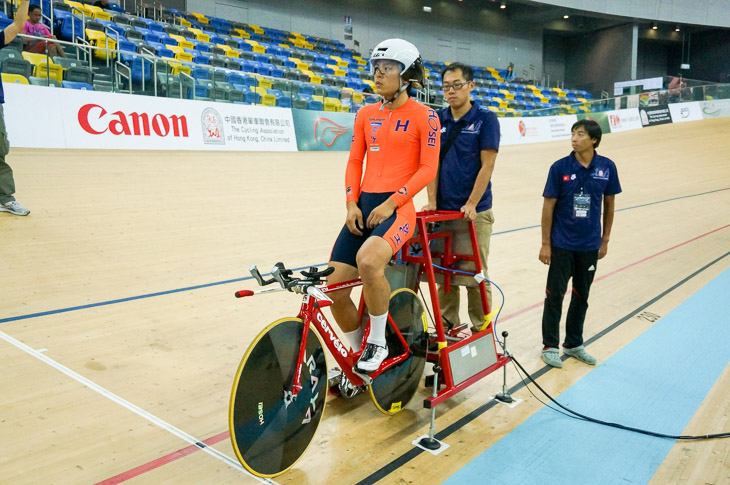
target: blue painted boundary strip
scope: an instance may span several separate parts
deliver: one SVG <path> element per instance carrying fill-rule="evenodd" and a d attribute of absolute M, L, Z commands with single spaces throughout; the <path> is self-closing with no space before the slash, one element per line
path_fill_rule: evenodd
<path fill-rule="evenodd" d="M 649 300 L 586 341 L 586 345 L 593 343 L 620 326 L 656 302 L 663 298 L 715 264 L 730 256 L 730 250 L 700 268 L 680 281 Z M 358 482 L 357 485 L 366 485 L 373 484 L 383 479 L 424 452 L 420 448 L 414 447 Z M 435 438 L 442 441 L 452 434 L 463 428 L 477 418 L 483 415 L 493 407 L 499 405 L 497 401 L 491 400 L 476 409 L 435 434 Z M 530 375 L 535 381 L 553 368 L 546 365 Z M 508 390 L 508 394 L 513 394 L 522 389 L 525 385 L 524 381 L 520 381 Z"/>
<path fill-rule="evenodd" d="M 23 315 L 12 317 L 0 318 L 0 324 L 5 323 L 55 314 L 69 312 L 136 300 L 154 297 L 194 290 L 231 283 L 249 280 L 253 278 L 249 276 L 240 278 L 182 288 L 112 300 L 71 307 Z M 730 190 L 730 187 L 700 193 L 687 195 L 625 208 L 616 210 L 616 212 L 669 202 L 682 199 L 700 196 L 728 190 Z M 493 236 L 515 232 L 530 229 L 539 228 L 541 225 L 534 225 L 515 229 L 492 233 Z M 294 271 L 307 269 L 312 265 L 304 267 L 295 268 Z M 313 266 L 322 266 L 328 263 L 321 263 Z"/>
<path fill-rule="evenodd" d="M 559 400 L 567 407 L 600 419 L 667 434 L 680 435 L 726 367 L 730 358 L 730 326 L 723 324 L 730 309 L 730 301 L 725 297 L 730 286 L 730 269 L 727 269 L 635 339 L 561 394 Z M 598 477 L 607 482 L 626 483 L 648 483 L 676 441 L 619 430 L 564 416 L 544 407 L 448 479 L 445 483 L 466 483 L 484 476 L 486 469 L 493 483 L 547 484 L 574 483 L 592 483 Z M 716 433 L 724 430 L 700 430 L 701 434 Z"/>

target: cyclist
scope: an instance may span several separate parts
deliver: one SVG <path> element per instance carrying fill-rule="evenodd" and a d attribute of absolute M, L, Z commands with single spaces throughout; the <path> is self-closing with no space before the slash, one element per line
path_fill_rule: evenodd
<path fill-rule="evenodd" d="M 437 112 L 410 98 L 409 89 L 422 87 L 424 76 L 423 62 L 416 47 L 403 39 L 389 39 L 378 44 L 373 50 L 369 63 L 380 102 L 361 108 L 357 113 L 345 180 L 347 214 L 345 223 L 334 245 L 329 265 L 336 270 L 328 279 L 328 285 L 361 277 L 363 282 L 363 296 L 368 309 L 370 329 L 365 348 L 353 371 L 363 374 L 375 372 L 388 354 L 385 333 L 387 323 L 390 289 L 384 270 L 391 258 L 414 233 L 416 217 L 412 197 L 434 179 L 437 169 L 440 144 L 440 124 Z M 355 352 L 360 349 L 363 332 L 349 289 L 332 293 L 332 313 Z M 367 161 L 363 175 L 363 163 L 367 153 Z"/>

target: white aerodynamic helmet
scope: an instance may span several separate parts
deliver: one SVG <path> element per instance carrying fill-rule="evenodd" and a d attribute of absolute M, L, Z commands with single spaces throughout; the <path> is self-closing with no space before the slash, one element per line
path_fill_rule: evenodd
<path fill-rule="evenodd" d="M 373 63 L 378 60 L 390 60 L 399 62 L 402 66 L 400 74 L 403 79 L 410 82 L 417 89 L 422 88 L 424 77 L 424 68 L 422 60 L 418 50 L 413 44 L 402 39 L 395 38 L 383 41 L 374 47 L 370 59 L 370 74 L 373 75 L 375 71 Z"/>

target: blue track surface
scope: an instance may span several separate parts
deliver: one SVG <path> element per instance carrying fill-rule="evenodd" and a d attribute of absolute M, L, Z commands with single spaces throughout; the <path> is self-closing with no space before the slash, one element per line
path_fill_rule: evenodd
<path fill-rule="evenodd" d="M 562 404 L 587 416 L 666 434 L 680 435 L 730 360 L 730 297 L 730 270 L 726 270 L 682 304 L 558 397 Z M 584 484 L 601 483 L 643 484 L 649 481 L 676 441 L 651 437 L 569 418 L 550 409 L 544 408 L 451 477 L 446 483 Z M 726 430 L 702 430 L 703 434 L 721 432 Z"/>

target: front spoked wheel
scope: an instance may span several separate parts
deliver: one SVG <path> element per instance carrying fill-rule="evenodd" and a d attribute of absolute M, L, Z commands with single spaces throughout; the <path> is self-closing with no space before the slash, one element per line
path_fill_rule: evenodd
<path fill-rule="evenodd" d="M 403 288 L 392 292 L 389 307 L 389 313 L 408 345 L 408 349 L 404 348 L 399 338 L 389 324 L 386 333 L 386 339 L 388 343 L 389 357 L 403 354 L 406 350 L 410 350 L 410 356 L 406 360 L 391 367 L 375 378 L 369 387 L 373 401 L 378 409 L 385 414 L 395 414 L 405 407 L 417 390 L 426 362 L 426 349 L 428 340 L 426 315 L 424 306 L 420 298 L 411 289 Z"/>
<path fill-rule="evenodd" d="M 280 474 L 291 468 L 306 451 L 313 438 L 323 415 L 327 390 L 327 367 L 322 342 L 314 329 L 310 328 L 300 379 L 302 387 L 295 400 L 291 399 L 292 384 L 298 363 L 298 355 L 304 323 L 298 317 L 277 320 L 261 332 L 249 347 L 240 364 L 234 380 L 229 409 L 229 427 L 232 445 L 238 459 L 245 468 L 255 475 L 262 477 L 272 477 Z"/>

